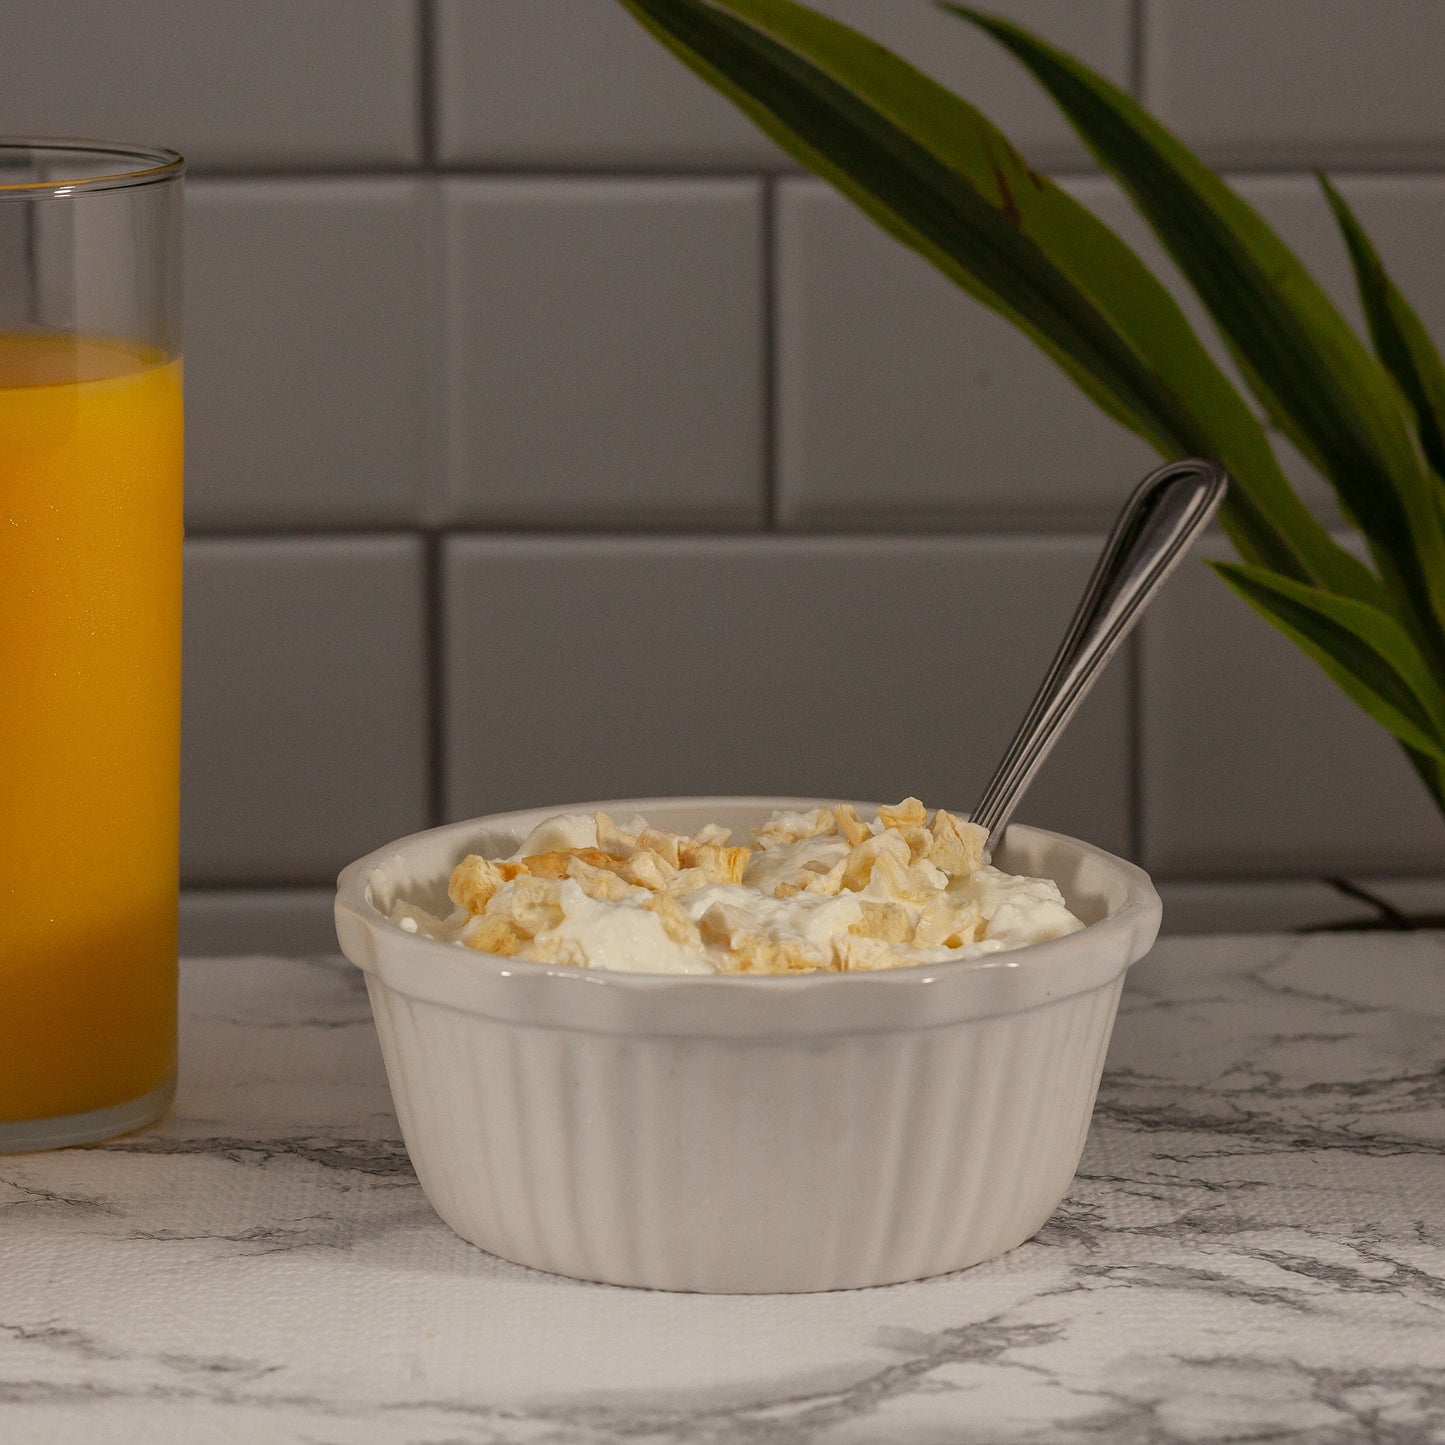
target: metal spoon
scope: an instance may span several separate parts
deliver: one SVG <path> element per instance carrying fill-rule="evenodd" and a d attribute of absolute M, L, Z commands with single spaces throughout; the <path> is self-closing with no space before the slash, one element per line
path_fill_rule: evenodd
<path fill-rule="evenodd" d="M 970 816 L 989 831 L 984 858 L 989 861 L 1022 795 L 1074 711 L 1155 593 L 1217 510 L 1227 486 L 1226 472 L 1213 461 L 1187 459 L 1165 464 L 1143 480 L 1122 508 L 1062 643 L 1024 719 Z"/>

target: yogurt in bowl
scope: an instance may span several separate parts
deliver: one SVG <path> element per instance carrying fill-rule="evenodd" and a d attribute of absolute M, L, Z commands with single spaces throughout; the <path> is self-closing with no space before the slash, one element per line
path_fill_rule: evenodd
<path fill-rule="evenodd" d="M 453 868 L 447 890 L 453 909 L 444 919 L 400 898 L 388 916 L 403 929 L 485 952 L 540 962 L 648 973 L 761 975 L 819 971 L 850 972 L 961 961 L 1066 935 L 1082 927 L 1052 880 L 1013 875 L 983 863 L 986 830 L 940 808 L 931 813 L 911 796 L 865 821 L 852 804 L 774 812 L 740 844 L 729 828 L 710 822 L 693 834 L 669 832 L 636 815 L 618 823 L 606 812 L 555 815 L 544 820 L 504 859 L 470 854 Z"/>
<path fill-rule="evenodd" d="M 511 1261 L 585 1279 L 661 1288 L 729 1292 L 807 1291 L 881 1284 L 938 1274 L 994 1257 L 1030 1238 L 1056 1208 L 1077 1169 L 1125 970 L 1153 944 L 1160 901 L 1143 871 L 1084 842 L 1013 824 L 995 861 L 1000 875 L 1053 881 L 1077 926 L 1041 942 L 885 967 L 652 971 L 477 950 L 444 935 L 456 906 L 447 889 L 464 859 L 519 861 L 535 829 L 559 815 L 605 815 L 624 833 L 635 816 L 657 831 L 693 838 L 710 825 L 747 840 L 778 813 L 808 815 L 834 806 L 828 799 L 677 798 L 574 805 L 491 816 L 411 836 L 353 863 L 340 877 L 335 917 L 343 952 L 364 971 L 401 1129 L 425 1193 L 444 1221 L 466 1239 Z M 854 805 L 874 838 L 877 808 Z"/>

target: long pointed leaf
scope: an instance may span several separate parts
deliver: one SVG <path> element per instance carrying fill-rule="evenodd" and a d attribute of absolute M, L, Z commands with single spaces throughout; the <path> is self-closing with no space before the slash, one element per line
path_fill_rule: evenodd
<path fill-rule="evenodd" d="M 1213 316 L 1252 387 L 1274 419 L 1335 487 L 1344 506 L 1365 534 L 1377 563 L 1407 602 L 1401 613 L 1440 676 L 1445 679 L 1445 532 L 1428 477 L 1415 450 L 1392 382 L 1307 272 L 1257 213 L 1123 91 L 1069 56 L 1008 21 L 948 2 L 945 8 L 985 30 L 1013 53 L 1045 87 L 1100 162 L 1120 179 Z"/>
<path fill-rule="evenodd" d="M 1221 461 L 1236 482 L 1223 516 L 1243 554 L 1293 576 L 1362 598 L 1380 595 L 1370 572 L 1334 542 L 1288 487 L 1259 422 L 1201 345 L 1174 300 L 1122 241 L 1064 191 L 1030 169 L 1006 139 L 980 112 L 866 37 L 788 0 L 621 0 L 646 28 L 751 116 L 768 134 L 965 289 L 1021 327 L 1094 399 L 1169 457 L 1203 453 Z"/>
<path fill-rule="evenodd" d="M 1445 763 L 1439 759 L 1422 753 L 1403 744 L 1407 758 L 1441 812 L 1445 814 Z"/>
<path fill-rule="evenodd" d="M 1321 174 L 1318 179 L 1340 226 L 1352 261 L 1360 299 L 1376 352 L 1414 409 L 1421 447 L 1438 477 L 1445 478 L 1445 365 L 1416 313 L 1389 277 L 1374 246 L 1357 217 L 1327 177 Z"/>
<path fill-rule="evenodd" d="M 1306 587 L 1254 566 L 1230 563 L 1210 563 L 1232 588 L 1314 659 L 1350 697 L 1414 751 L 1445 762 L 1445 728 L 1438 685 L 1409 635 L 1392 616 L 1367 604 Z"/>

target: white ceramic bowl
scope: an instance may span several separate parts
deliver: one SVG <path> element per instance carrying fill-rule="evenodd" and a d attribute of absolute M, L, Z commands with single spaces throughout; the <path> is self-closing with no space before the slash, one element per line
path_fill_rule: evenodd
<path fill-rule="evenodd" d="M 516 1263 L 583 1279 L 676 1290 L 749 1293 L 811 1291 L 884 1284 L 944 1273 L 997 1256 L 1033 1236 L 1058 1206 L 1078 1166 L 1126 967 L 1146 953 L 1157 934 L 1161 904 L 1145 872 L 1099 849 L 1059 835 L 1014 824 L 996 862 L 1011 871 L 1054 878 L 1086 928 L 1064 938 L 970 961 L 870 973 L 748 977 L 663 976 L 573 969 L 481 954 L 403 931 L 384 916 L 398 896 L 445 912 L 449 870 L 467 852 L 505 855 L 545 816 L 601 808 L 683 833 L 717 821 L 744 837 L 776 807 L 814 808 L 821 800 L 781 798 L 673 798 L 581 804 L 485 817 L 406 837 L 352 864 L 340 875 L 335 917 L 342 951 L 363 969 L 403 1137 L 425 1193 L 442 1219 L 464 1239 Z"/>

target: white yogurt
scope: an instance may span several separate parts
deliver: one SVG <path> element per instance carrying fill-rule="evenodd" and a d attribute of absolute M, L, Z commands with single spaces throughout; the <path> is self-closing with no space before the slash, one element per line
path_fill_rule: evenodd
<path fill-rule="evenodd" d="M 969 940 L 952 946 L 894 940 L 880 962 L 879 945 L 870 941 L 869 969 L 973 958 L 1063 936 L 1083 927 L 1052 880 L 1013 875 L 982 865 L 963 876 L 951 877 L 924 856 L 911 856 L 903 834 L 886 846 L 901 865 L 874 866 L 862 886 L 840 886 L 837 871 L 852 866 L 853 846 L 836 831 L 793 838 L 788 835 L 831 824 L 828 813 L 814 815 L 777 813 L 755 839 L 741 882 L 715 882 L 667 890 L 687 919 L 698 926 L 687 943 L 676 936 L 689 927 L 667 929 L 657 910 L 659 889 L 608 881 L 617 897 L 594 897 L 569 876 L 544 884 L 552 921 L 515 949 L 519 956 L 569 961 L 590 968 L 663 974 L 705 974 L 738 971 L 730 940 L 742 938 L 790 950 L 790 967 L 838 968 L 838 941 L 869 927 L 865 912 L 877 917 L 881 908 L 910 938 L 927 910 L 972 919 L 968 929 L 948 935 Z M 538 888 L 534 878 L 502 883 L 479 916 L 461 908 L 444 920 L 401 901 L 391 915 L 401 927 L 465 946 L 485 926 L 487 914 L 506 914 L 518 899 L 517 888 Z M 505 862 L 598 847 L 598 819 L 587 814 L 562 814 L 540 823 Z M 642 818 L 628 818 L 616 826 L 633 837 L 648 827 Z M 868 854 L 884 825 L 875 819 L 860 856 Z"/>

